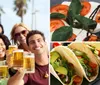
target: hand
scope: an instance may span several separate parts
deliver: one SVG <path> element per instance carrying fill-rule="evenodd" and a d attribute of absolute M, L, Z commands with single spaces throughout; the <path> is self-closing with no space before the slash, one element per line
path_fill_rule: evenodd
<path fill-rule="evenodd" d="M 10 78 L 9 77 L 8 84 L 6 85 L 24 85 L 23 76 L 24 78 L 25 70 L 23 68 L 19 68 L 16 74 Z"/>
<path fill-rule="evenodd" d="M 16 74 L 20 76 L 20 78 L 24 79 L 23 78 L 25 73 L 25 69 L 23 68 L 18 68 L 18 72 Z"/>

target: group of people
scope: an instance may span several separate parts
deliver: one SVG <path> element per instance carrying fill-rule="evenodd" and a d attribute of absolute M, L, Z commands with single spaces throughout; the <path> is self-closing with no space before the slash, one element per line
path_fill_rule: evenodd
<path fill-rule="evenodd" d="M 27 73 L 27 74 L 25 73 L 23 68 L 20 68 L 15 71 L 14 70 L 10 65 L 9 70 L 10 77 L 7 82 L 7 85 L 49 85 L 49 58 L 47 42 L 46 42 L 44 34 L 41 31 L 37 30 L 32 30 L 27 27 L 24 23 L 18 23 L 20 24 L 15 24 L 12 29 L 11 32 L 11 39 L 13 44 L 17 44 L 18 48 L 19 49 L 23 49 L 25 51 L 34 53 L 35 57 L 35 73 Z M 7 53 L 8 48 L 11 43 L 7 37 L 8 36 L 4 35 L 4 30 L 2 25 L 0 25 L 0 51 L 1 49 L 0 54 L 0 60 L 6 60 L 9 67 L 10 61 L 10 57 Z"/>

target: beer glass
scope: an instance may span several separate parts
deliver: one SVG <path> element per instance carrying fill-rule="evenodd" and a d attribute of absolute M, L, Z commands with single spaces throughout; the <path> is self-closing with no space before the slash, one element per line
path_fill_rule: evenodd
<path fill-rule="evenodd" d="M 35 71 L 35 58 L 33 53 L 30 53 L 24 52 L 24 65 L 25 73 L 34 73 Z"/>
<path fill-rule="evenodd" d="M 4 61 L 0 61 L 0 79 L 4 78 L 8 79 L 9 76 L 8 71 L 8 67 L 6 63 L 6 60 L 2 60 Z"/>
<path fill-rule="evenodd" d="M 14 51 L 13 52 L 13 68 L 16 69 L 22 67 L 23 67 L 23 50 L 22 49 L 18 49 Z"/>
<path fill-rule="evenodd" d="M 9 45 L 9 50 L 12 55 L 14 49 L 15 50 L 18 48 L 17 45 Z"/>
<path fill-rule="evenodd" d="M 15 50 L 18 48 L 17 45 L 9 45 L 9 50 L 8 48 L 9 54 L 12 54 L 10 57 L 11 57 L 10 61 L 10 65 L 13 65 L 13 52 Z"/>

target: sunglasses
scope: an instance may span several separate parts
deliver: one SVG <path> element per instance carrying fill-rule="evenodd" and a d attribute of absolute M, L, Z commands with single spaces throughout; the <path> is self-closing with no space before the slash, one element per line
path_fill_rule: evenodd
<path fill-rule="evenodd" d="M 24 35 L 26 34 L 27 30 L 24 30 L 19 33 L 15 33 L 15 37 L 19 37 L 21 34 Z"/>

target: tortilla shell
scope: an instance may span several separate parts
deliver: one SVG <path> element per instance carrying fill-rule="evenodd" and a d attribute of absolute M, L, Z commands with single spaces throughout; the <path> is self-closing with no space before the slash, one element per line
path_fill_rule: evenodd
<path fill-rule="evenodd" d="M 97 69 L 96 67 L 97 73 L 97 74 L 89 79 L 86 75 L 85 71 L 81 64 L 80 65 L 81 68 L 86 79 L 90 82 L 96 79 L 98 75 L 99 71 L 99 67 L 96 60 L 93 58 L 95 57 L 93 53 L 91 51 L 85 44 L 81 42 L 82 43 L 78 42 L 80 43 L 71 43 L 68 47 L 72 49 L 76 49 L 81 51 L 85 53 L 86 53 L 90 60 L 92 62 L 96 64 L 97 64 Z M 80 63 L 77 57 L 77 59 L 76 59 L 73 55 L 73 59 L 74 59 L 78 62 L 76 63 Z"/>
<path fill-rule="evenodd" d="M 58 46 L 56 47 L 50 51 L 52 52 L 53 51 L 57 51 L 60 55 L 68 61 L 68 62 L 73 64 L 75 68 L 76 72 L 76 74 L 80 76 L 82 79 L 83 77 L 82 71 L 81 71 L 79 66 L 78 63 L 75 62 L 72 58 L 71 56 L 70 58 L 70 55 L 66 53 L 66 51 L 64 49 L 65 46 Z M 64 85 L 65 85 L 60 79 L 58 75 L 57 75 L 52 66 L 50 66 L 50 70 L 51 74 L 52 74 Z M 81 85 L 82 81 L 81 83 L 78 85 Z M 68 47 L 67 49 L 69 49 Z"/>
<path fill-rule="evenodd" d="M 91 46 L 95 47 L 96 50 L 100 50 L 100 42 L 88 42 L 84 43 L 89 46 L 86 47 Z M 96 55 L 93 53 L 95 57 L 95 59 L 99 65 L 100 67 L 100 56 Z"/>

